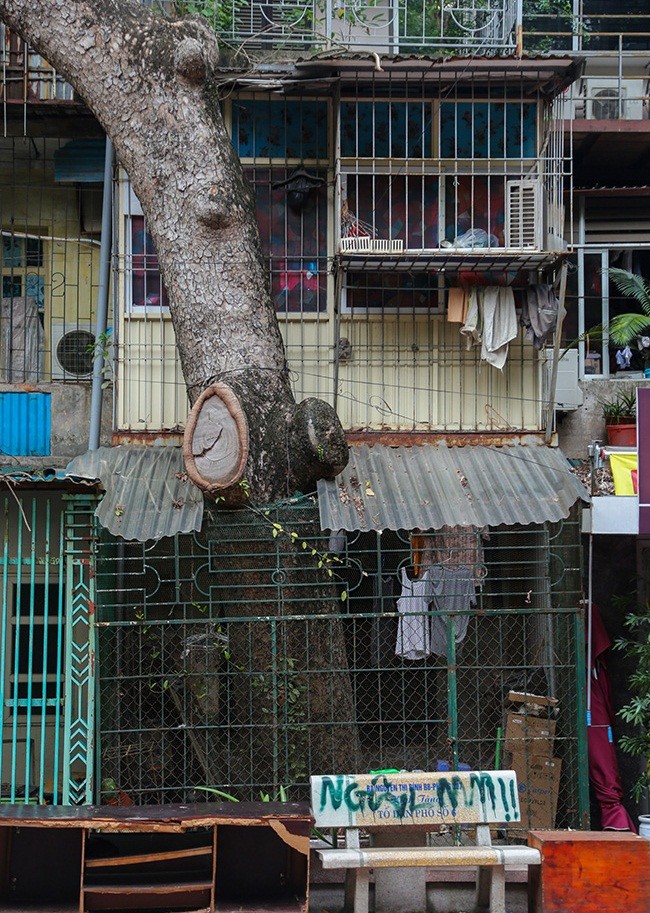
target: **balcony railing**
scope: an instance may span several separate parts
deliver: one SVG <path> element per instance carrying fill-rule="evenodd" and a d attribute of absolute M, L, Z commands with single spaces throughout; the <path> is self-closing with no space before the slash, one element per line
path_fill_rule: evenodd
<path fill-rule="evenodd" d="M 206 0 L 194 0 L 191 11 L 200 11 L 212 24 L 222 41 L 263 50 L 301 49 L 306 50 L 369 50 L 384 53 L 426 53 L 442 50 L 452 54 L 510 52 L 516 47 L 517 26 L 520 22 L 517 0 L 451 0 L 439 3 L 428 0 L 224 0 L 219 4 Z M 182 0 L 143 0 L 146 4 L 169 15 L 177 15 L 190 6 Z"/>
<path fill-rule="evenodd" d="M 0 87 L 0 96 L 5 103 L 21 103 L 56 100 L 68 101 L 73 99 L 73 89 L 54 68 L 35 52 L 17 35 L 0 23 L 0 64 L 2 79 Z"/>
<path fill-rule="evenodd" d="M 616 4 L 611 1 L 609 5 L 613 12 L 601 12 L 603 5 L 584 0 L 579 11 L 572 15 L 570 8 L 571 4 L 557 4 L 558 12 L 540 13 L 538 4 L 524 0 L 523 9 L 523 47 L 526 52 L 573 51 L 588 55 L 598 55 L 637 54 L 645 56 L 650 48 L 650 12 L 643 10 L 644 4 L 635 0 L 620 6 L 621 11 L 616 11 Z"/>

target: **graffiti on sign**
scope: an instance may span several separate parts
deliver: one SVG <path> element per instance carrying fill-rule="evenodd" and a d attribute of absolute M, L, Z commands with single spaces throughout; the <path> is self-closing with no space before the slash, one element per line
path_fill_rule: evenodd
<path fill-rule="evenodd" d="M 515 774 L 511 771 L 464 771 L 456 773 L 411 773 L 364 775 L 355 776 L 345 775 L 316 776 L 311 778 L 312 798 L 312 810 L 317 826 L 325 827 L 412 824 L 468 823 L 518 821 L 520 817 Z"/>

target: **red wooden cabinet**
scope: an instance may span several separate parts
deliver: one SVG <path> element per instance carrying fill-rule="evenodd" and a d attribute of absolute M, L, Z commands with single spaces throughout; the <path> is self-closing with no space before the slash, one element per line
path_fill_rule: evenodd
<path fill-rule="evenodd" d="M 541 876 L 537 890 L 535 913 L 650 913 L 650 841 L 631 833 L 562 831 L 530 831 L 528 844 L 540 850 L 542 857 Z"/>

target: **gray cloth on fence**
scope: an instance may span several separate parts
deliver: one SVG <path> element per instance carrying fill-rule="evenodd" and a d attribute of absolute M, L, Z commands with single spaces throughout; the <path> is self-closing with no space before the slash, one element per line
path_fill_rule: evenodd
<path fill-rule="evenodd" d="M 429 647 L 432 652 L 442 657 L 447 657 L 447 627 L 448 611 L 469 611 L 476 604 L 475 585 L 472 567 L 448 567 L 441 565 L 433 565 L 426 572 L 432 594 L 434 611 L 431 618 Z M 465 638 L 469 623 L 469 615 L 455 615 L 451 616 L 453 620 L 455 643 L 459 644 Z"/>
<path fill-rule="evenodd" d="M 409 660 L 418 660 L 426 658 L 430 654 L 429 603 L 433 596 L 432 585 L 427 571 L 421 577 L 411 580 L 408 576 L 406 568 L 402 568 L 401 575 L 402 590 L 397 605 L 399 616 L 397 639 L 395 650 L 396 655 Z"/>

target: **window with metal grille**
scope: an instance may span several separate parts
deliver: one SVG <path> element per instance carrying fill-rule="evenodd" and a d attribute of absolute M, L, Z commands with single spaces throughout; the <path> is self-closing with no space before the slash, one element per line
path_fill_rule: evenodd
<path fill-rule="evenodd" d="M 60 608 L 60 584 L 31 583 L 14 583 L 11 591 L 13 601 L 9 639 L 5 646 L 8 656 L 9 688 L 5 690 L 5 705 L 12 714 L 52 714 L 60 704 L 62 693 L 62 683 L 64 618 Z"/>

